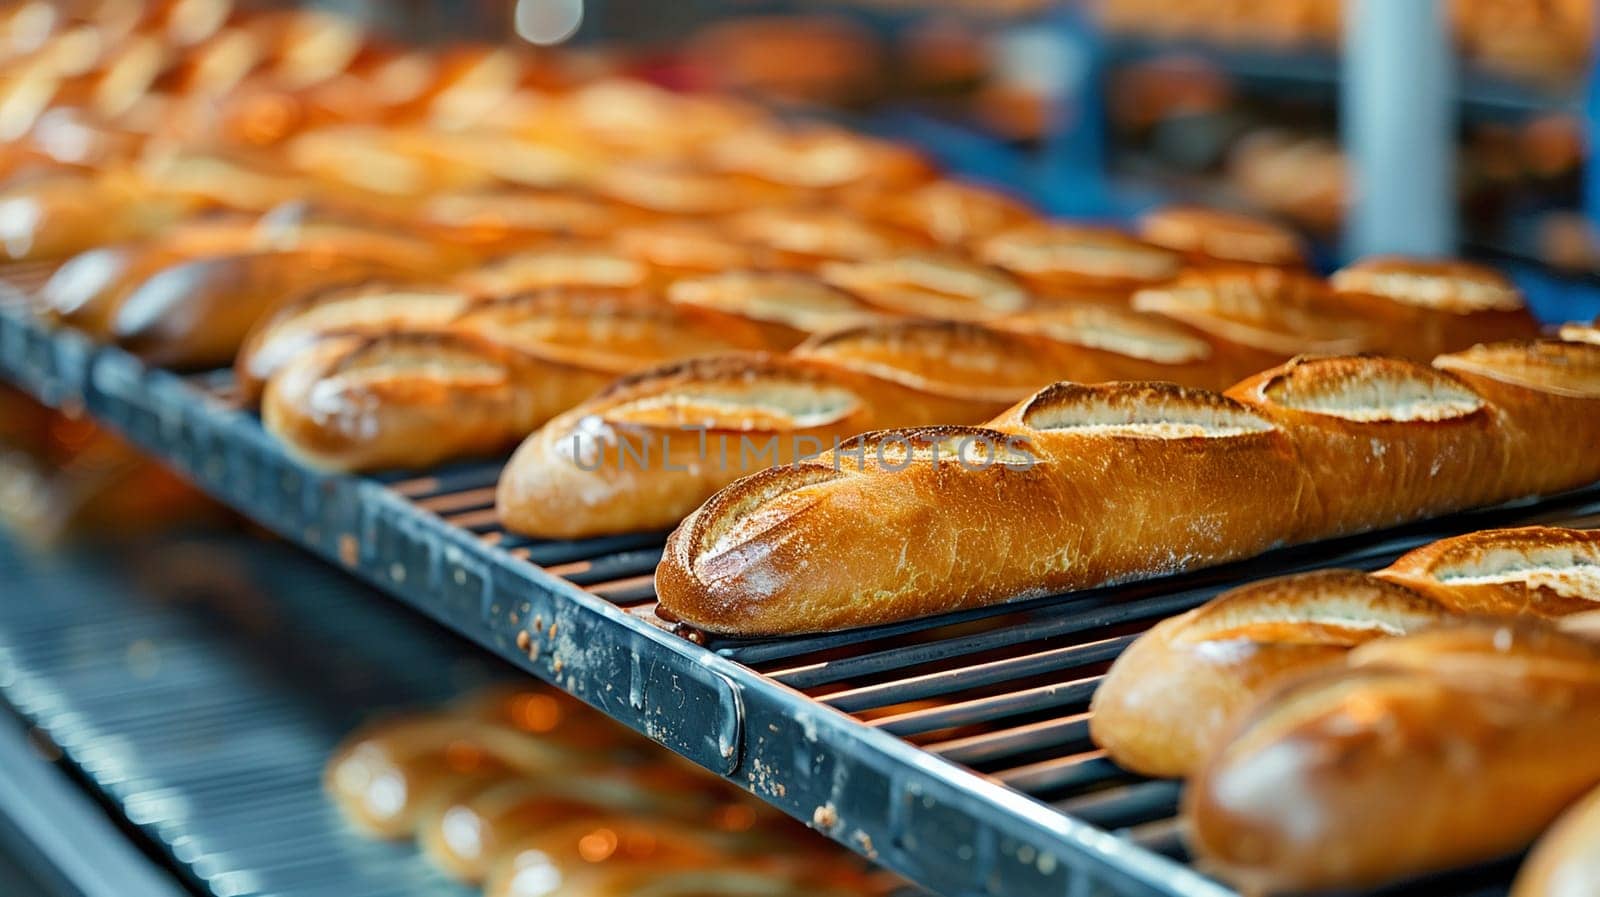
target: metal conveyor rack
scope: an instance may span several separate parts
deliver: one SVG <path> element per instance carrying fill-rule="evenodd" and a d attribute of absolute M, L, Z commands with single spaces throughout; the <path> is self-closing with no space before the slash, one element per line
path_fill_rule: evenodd
<path fill-rule="evenodd" d="M 337 743 L 371 712 L 437 705 L 504 672 L 501 664 L 411 615 L 393 615 L 362 588 L 291 547 L 234 536 L 182 536 L 78 547 L 63 555 L 31 555 L 0 534 L 0 579 L 31 600 L 0 601 L 0 718 L 15 713 L 66 767 L 178 875 L 159 890 L 111 862 L 102 844 L 75 842 L 54 860 L 79 875 L 100 873 L 93 886 L 73 889 L 87 897 L 174 897 L 197 893 L 228 897 L 471 897 L 475 891 L 452 882 L 423 860 L 410 843 L 373 842 L 348 827 L 322 792 L 321 769 Z M 64 813 L 58 796 L 22 810 L 38 825 Z"/>
<path fill-rule="evenodd" d="M 502 531 L 492 510 L 496 464 L 466 465 L 418 477 L 375 479 L 320 474 L 290 460 L 250 414 L 232 406 L 227 371 L 187 378 L 147 368 L 131 356 L 40 325 L 13 303 L 0 308 L 0 374 L 60 403 L 79 404 L 233 505 L 497 653 L 917 882 L 948 895 L 1162 894 L 1225 897 L 1233 893 L 1188 866 L 1174 814 L 1179 786 L 1127 775 L 1102 757 L 1087 739 L 1087 703 L 1106 664 L 1142 629 L 1239 581 L 1319 566 L 1379 566 L 1408 548 L 1453 532 L 1530 520 L 1600 526 L 1600 489 L 1318 545 L 1281 550 L 1258 560 L 1145 583 L 837 635 L 756 642 L 691 643 L 654 618 L 651 574 L 660 553 L 660 536 L 632 536 L 576 542 L 534 542 Z M 1506 876 L 1500 869 L 1408 885 L 1403 894 L 1501 894 Z"/>

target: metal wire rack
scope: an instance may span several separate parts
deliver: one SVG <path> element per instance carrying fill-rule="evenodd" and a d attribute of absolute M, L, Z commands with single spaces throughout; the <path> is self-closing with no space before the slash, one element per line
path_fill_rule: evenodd
<path fill-rule="evenodd" d="M 0 309 L 0 374 L 53 401 L 80 405 L 250 516 L 363 577 L 470 638 L 922 885 L 948 895 L 1145 894 L 1224 896 L 1233 893 L 1190 866 L 1175 813 L 1180 786 L 1130 775 L 1097 753 L 1087 736 L 1088 702 L 1106 666 L 1140 631 L 1239 582 L 1315 567 L 1378 567 L 1412 546 L 1471 529 L 1525 522 L 1600 526 L 1600 489 L 1272 553 L 1259 559 L 1179 576 L 841 634 L 775 640 L 690 642 L 655 616 L 651 574 L 660 556 L 660 533 L 569 542 L 529 540 L 502 530 L 491 508 L 498 463 L 469 464 L 415 476 L 356 478 L 321 474 L 293 462 L 232 399 L 228 371 L 185 377 L 146 368 L 131 356 L 40 325 L 14 306 Z M 1490 868 L 1406 885 L 1405 894 L 1473 895 L 1503 893 L 1506 870 Z"/>

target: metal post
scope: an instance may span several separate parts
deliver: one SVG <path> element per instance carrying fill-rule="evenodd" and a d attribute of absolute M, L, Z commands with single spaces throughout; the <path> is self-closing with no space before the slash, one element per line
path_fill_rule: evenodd
<path fill-rule="evenodd" d="M 1345 5 L 1345 44 L 1341 121 L 1344 145 L 1351 167 L 1354 193 L 1346 224 L 1345 249 L 1349 254 L 1396 253 L 1423 255 L 1449 255 L 1456 249 L 1458 211 L 1455 194 L 1456 142 L 1455 61 L 1446 10 L 1440 0 L 1352 0 Z"/>

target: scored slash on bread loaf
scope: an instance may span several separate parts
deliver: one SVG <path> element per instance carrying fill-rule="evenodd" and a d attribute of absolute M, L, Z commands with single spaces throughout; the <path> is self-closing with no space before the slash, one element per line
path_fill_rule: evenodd
<path fill-rule="evenodd" d="M 1582 486 L 1600 479 L 1600 453 L 1561 450 L 1557 431 L 1600 429 L 1592 388 L 1600 374 L 1600 347 L 1574 343 L 1509 343 L 1440 358 L 1438 371 L 1393 358 L 1306 358 L 1248 380 L 1225 395 L 1164 384 L 1118 383 L 1087 387 L 1058 383 L 992 420 L 990 428 L 1024 439 L 1040 460 L 1023 472 L 1003 465 L 975 471 L 919 465 L 808 485 L 802 513 L 784 514 L 783 526 L 723 551 L 712 565 L 698 532 L 739 527 L 715 516 L 771 513 L 713 499 L 673 534 L 657 579 L 662 609 L 691 625 L 719 633 L 754 635 L 860 626 L 1173 572 L 1254 555 L 1278 544 L 1301 542 Z"/>
<path fill-rule="evenodd" d="M 951 246 L 964 246 L 1003 230 L 1029 222 L 1037 216 L 1026 205 L 1003 193 L 974 185 L 950 180 L 937 180 L 910 190 L 887 190 L 875 187 L 844 197 L 844 201 L 869 218 L 917 233 L 936 243 Z"/>
<path fill-rule="evenodd" d="M 1235 720 L 1282 683 L 1310 671 L 1341 663 L 1351 648 L 1370 640 L 1412 632 L 1446 618 L 1448 609 L 1406 588 L 1357 571 L 1329 570 L 1268 580 L 1234 589 L 1194 610 L 1156 625 L 1118 658 L 1098 688 L 1092 703 L 1091 735 L 1117 764 L 1151 776 L 1185 776 L 1194 772 L 1222 740 Z"/>
<path fill-rule="evenodd" d="M 1472 621 L 1364 644 L 1351 653 L 1348 669 L 1329 670 L 1292 684 L 1248 717 L 1191 783 L 1182 808 L 1198 858 L 1234 883 L 1260 893 L 1362 889 L 1459 865 L 1478 863 L 1521 850 L 1569 805 L 1600 782 L 1600 754 L 1572 748 L 1600 740 L 1600 647 L 1531 622 Z"/>
<path fill-rule="evenodd" d="M 1376 639 L 1415 632 L 1425 626 L 1460 619 L 1463 615 L 1566 617 L 1600 608 L 1600 532 L 1546 527 L 1482 531 L 1442 540 L 1410 552 L 1376 574 L 1330 571 L 1290 576 L 1236 588 L 1188 613 L 1159 624 L 1139 639 L 1115 662 L 1095 696 L 1091 735 L 1114 761 L 1142 774 L 1184 777 L 1195 772 L 1234 721 L 1283 682 L 1310 670 L 1341 663 L 1349 650 Z M 1438 656 L 1437 641 L 1424 643 Z"/>

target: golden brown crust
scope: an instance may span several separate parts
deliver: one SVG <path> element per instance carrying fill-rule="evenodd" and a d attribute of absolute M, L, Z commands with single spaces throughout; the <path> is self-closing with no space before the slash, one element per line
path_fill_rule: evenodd
<path fill-rule="evenodd" d="M 1485 400 L 1454 378 L 1420 363 L 1377 357 L 1303 357 L 1248 379 L 1228 391 L 1229 395 L 1252 406 L 1286 430 L 1315 486 L 1315 502 L 1307 505 L 1294 541 L 1340 535 L 1492 502 L 1506 495 L 1502 472 L 1507 464 L 1504 444 Z"/>
<path fill-rule="evenodd" d="M 1097 690 L 1092 704 L 1091 735 L 1117 764 L 1145 775 L 1180 777 L 1193 774 L 1221 743 L 1234 723 L 1278 686 L 1304 673 L 1341 664 L 1351 648 L 1371 640 L 1405 634 L 1439 621 L 1451 611 L 1411 590 L 1357 571 L 1331 570 L 1267 580 L 1234 589 L 1196 609 L 1158 624 L 1118 658 Z"/>
<path fill-rule="evenodd" d="M 1193 206 L 1168 206 L 1145 214 L 1139 220 L 1139 235 L 1150 243 L 1184 253 L 1197 262 L 1247 263 L 1286 267 L 1303 267 L 1306 263 L 1305 248 L 1298 235 L 1292 230 L 1260 217 Z"/>
<path fill-rule="evenodd" d="M 951 427 L 874 432 L 814 461 L 747 477 L 717 494 L 673 532 L 656 579 L 663 610 L 708 631 L 748 634 L 813 631 L 866 625 L 1182 569 L 1263 550 L 1281 539 L 1305 488 L 1288 442 L 1271 423 L 1223 396 L 1164 384 L 1121 383 L 1092 386 L 1057 384 L 1011 409 L 986 428 Z M 1096 521 L 1117 519 L 1117 538 L 1109 538 Z M 991 563 L 996 552 L 1008 563 Z"/>
<path fill-rule="evenodd" d="M 1461 611 L 1476 614 L 1562 617 L 1600 610 L 1600 532 L 1539 526 L 1482 531 L 1439 541 L 1407 553 L 1377 575 L 1428 594 Z"/>
<path fill-rule="evenodd" d="M 884 313 L 867 305 L 848 293 L 809 277 L 797 274 L 731 270 L 724 273 L 681 279 L 671 284 L 667 292 L 669 301 L 719 319 L 730 318 L 759 327 L 770 344 L 777 348 L 792 348 L 813 335 L 865 324 L 881 319 Z"/>
<path fill-rule="evenodd" d="M 449 459 L 490 454 L 504 450 L 545 421 L 602 386 L 611 376 L 540 361 L 496 342 L 462 332 L 428 332 L 325 340 L 292 359 L 269 380 L 262 401 L 263 424 L 295 454 L 317 466 L 339 471 L 422 467 Z"/>
<path fill-rule="evenodd" d="M 1486 399 L 1495 411 L 1497 425 L 1506 439 L 1508 462 L 1505 475 L 1505 499 L 1556 492 L 1600 480 L 1600 453 L 1569 448 L 1600 445 L 1600 345 L 1541 340 L 1507 342 L 1484 345 L 1434 359 L 1434 365 L 1461 379 Z"/>
<path fill-rule="evenodd" d="M 457 275 L 451 284 L 474 295 L 489 298 L 502 297 L 554 287 L 636 288 L 646 284 L 651 274 L 649 265 L 628 254 L 604 247 L 580 244 L 562 245 L 558 244 L 515 253 Z"/>
<path fill-rule="evenodd" d="M 1001 192 L 953 180 L 940 179 L 907 191 L 876 188 L 845 197 L 845 201 L 871 218 L 918 233 L 936 243 L 949 246 L 965 246 L 996 233 L 1031 221 L 1036 216 L 1025 204 Z"/>
<path fill-rule="evenodd" d="M 828 190 L 868 184 L 883 188 L 907 187 L 926 181 L 933 175 L 933 168 L 920 154 L 906 146 L 859 135 L 840 129 L 816 126 L 791 129 L 772 127 L 746 129 L 708 146 L 706 156 L 713 167 L 790 188 L 813 190 Z"/>
<path fill-rule="evenodd" d="M 1596 843 L 1600 843 L 1600 791 L 1595 791 L 1565 812 L 1558 821 L 1540 840 L 1521 868 L 1511 891 L 1511 897 L 1586 897 L 1593 893 L 1594 883 L 1600 880 L 1600 851 L 1595 850 Z"/>
<path fill-rule="evenodd" d="M 450 329 L 476 335 L 511 347 L 542 360 L 592 372 L 619 375 L 680 358 L 734 349 L 766 349 L 765 335 L 756 326 L 712 319 L 695 311 L 670 305 L 650 291 L 611 288 L 557 287 L 470 303 L 450 325 Z"/>
<path fill-rule="evenodd" d="M 765 248 L 773 254 L 773 263 L 784 268 L 811 268 L 825 261 L 862 261 L 885 258 L 916 248 L 920 241 L 909 233 L 888 226 L 865 221 L 845 211 L 825 208 L 758 208 L 739 213 L 723 221 L 720 226 L 736 240 Z"/>
<path fill-rule="evenodd" d="M 1143 286 L 1165 282 L 1180 273 L 1183 258 L 1177 253 L 1142 241 L 1115 229 L 1051 222 L 1036 222 L 1002 231 L 980 242 L 976 248 L 978 258 L 1012 272 L 1043 293 L 1095 289 L 1129 292 Z"/>
<path fill-rule="evenodd" d="M 1562 325 L 1559 330 L 1559 337 L 1564 341 L 1600 344 L 1600 325 L 1590 324 L 1567 323 Z"/>
<path fill-rule="evenodd" d="M 1020 311 L 1030 304 L 1029 296 L 1017 280 L 997 269 L 971 262 L 960 256 L 934 253 L 913 253 L 859 262 L 832 262 L 821 265 L 820 274 L 825 281 L 849 291 L 891 314 L 947 320 L 980 320 Z"/>
<path fill-rule="evenodd" d="M 881 411 L 856 389 L 862 379 L 835 375 L 824 366 L 783 357 L 719 356 L 672 365 L 626 379 L 558 417 L 523 443 L 502 472 L 495 502 L 501 520 L 509 529 L 546 538 L 570 538 L 671 527 L 717 490 L 741 476 L 765 466 L 791 464 L 802 455 L 819 453 L 839 439 L 878 425 Z"/>
<path fill-rule="evenodd" d="M 370 281 L 315 290 L 280 306 L 277 310 L 256 324 L 244 340 L 234 365 L 235 376 L 244 401 L 257 402 L 267 380 L 291 358 L 324 339 L 343 336 L 376 336 L 387 332 L 440 329 L 460 315 L 470 300 L 464 292 L 438 286 L 412 285 L 390 281 Z"/>
<path fill-rule="evenodd" d="M 1134 309 L 1165 315 L 1202 331 L 1221 343 L 1222 351 L 1233 353 L 1259 370 L 1301 353 L 1336 354 L 1370 350 L 1377 338 L 1369 321 L 1335 301 L 1322 279 L 1306 272 L 1258 266 L 1231 266 L 1187 270 L 1168 285 L 1140 290 L 1131 298 Z"/>
<path fill-rule="evenodd" d="M 734 270 L 776 267 L 776 260 L 768 249 L 732 239 L 724 229 L 700 221 L 669 218 L 635 225 L 619 230 L 614 236 L 614 243 L 621 252 L 648 265 L 667 276 L 696 276 Z"/>
<path fill-rule="evenodd" d="M 1427 671 L 1427 652 L 1407 652 L 1401 639 L 1372 642 L 1364 648 L 1416 654 L 1406 666 L 1390 668 L 1375 665 L 1325 674 L 1288 688 L 1246 722 L 1192 783 L 1183 801 L 1194 847 L 1202 860 L 1242 887 L 1263 892 L 1363 888 L 1448 867 L 1479 862 L 1516 851 L 1531 841 L 1569 804 L 1600 780 L 1600 756 L 1570 748 L 1600 738 L 1600 658 L 1589 647 L 1588 682 L 1523 674 L 1521 665 L 1489 661 L 1481 671 L 1462 679 L 1466 664 L 1448 661 L 1448 675 Z M 1513 643 L 1503 627 L 1494 627 L 1479 643 Z"/>
<path fill-rule="evenodd" d="M 1465 349 L 1481 341 L 1534 337 L 1539 328 L 1514 284 L 1496 270 L 1466 262 L 1421 260 L 1392 257 L 1375 257 L 1357 262 L 1335 273 L 1329 282 L 1337 295 L 1353 309 L 1380 325 L 1374 349 L 1421 359 L 1441 353 Z"/>
<path fill-rule="evenodd" d="M 1257 368 L 1243 369 L 1232 356 L 1222 352 L 1200 332 L 1166 317 L 1093 303 L 1052 303 L 984 322 L 989 327 L 1032 336 L 1067 347 L 1068 352 L 1082 357 L 1083 372 L 1063 373 L 1068 378 L 1086 382 L 1121 380 L 1168 380 L 1182 385 L 1221 389 Z"/>
<path fill-rule="evenodd" d="M 217 367 L 232 361 L 252 327 L 285 299 L 331 284 L 377 277 L 400 279 L 419 274 L 400 258 L 369 258 L 347 253 L 344 247 L 313 248 L 205 257 L 168 267 L 143 282 L 120 302 L 111 325 L 112 336 L 124 347 L 157 365 L 176 367 Z"/>

